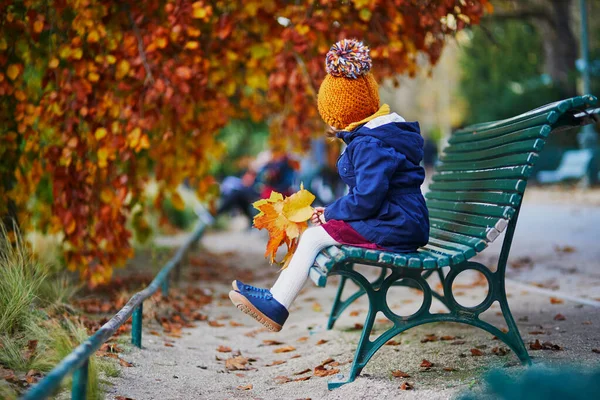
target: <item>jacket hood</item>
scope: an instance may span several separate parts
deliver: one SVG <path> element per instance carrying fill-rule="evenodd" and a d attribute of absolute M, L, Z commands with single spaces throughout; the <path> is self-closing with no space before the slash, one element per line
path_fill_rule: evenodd
<path fill-rule="evenodd" d="M 378 139 L 402 154 L 410 161 L 417 166 L 423 158 L 423 149 L 424 141 L 420 133 L 420 127 L 418 122 L 407 122 L 402 117 L 395 113 L 391 113 L 374 119 L 352 131 L 341 131 L 336 135 L 348 144 L 360 136 L 369 136 Z"/>

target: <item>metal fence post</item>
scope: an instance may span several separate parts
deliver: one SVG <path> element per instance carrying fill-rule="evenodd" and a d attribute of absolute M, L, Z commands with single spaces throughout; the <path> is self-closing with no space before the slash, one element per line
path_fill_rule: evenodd
<path fill-rule="evenodd" d="M 88 376 L 89 358 L 73 373 L 72 392 L 71 400 L 86 400 Z"/>
<path fill-rule="evenodd" d="M 167 297 L 169 292 L 169 273 L 162 282 L 161 285 L 162 296 L 165 297 Z"/>
<path fill-rule="evenodd" d="M 143 310 L 143 301 L 139 306 L 135 308 L 133 313 L 132 320 L 132 325 L 131 336 L 132 344 L 139 348 L 143 347 L 142 346 L 142 332 Z"/>

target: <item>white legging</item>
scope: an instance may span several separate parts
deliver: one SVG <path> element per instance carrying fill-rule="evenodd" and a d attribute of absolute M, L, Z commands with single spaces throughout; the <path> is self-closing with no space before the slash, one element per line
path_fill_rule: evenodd
<path fill-rule="evenodd" d="M 279 277 L 271 289 L 271 292 L 274 298 L 288 309 L 295 299 L 308 278 L 309 271 L 314 262 L 316 256 L 322 249 L 339 243 L 335 240 L 320 226 L 315 226 L 307 229 L 301 236 L 298 246 L 287 268 L 281 272 Z"/>

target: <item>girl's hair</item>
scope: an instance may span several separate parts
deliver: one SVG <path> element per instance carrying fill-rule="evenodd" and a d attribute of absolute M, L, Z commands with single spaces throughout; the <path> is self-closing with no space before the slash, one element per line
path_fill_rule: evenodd
<path fill-rule="evenodd" d="M 332 127 L 333 126 L 329 126 L 326 130 L 325 135 L 326 133 L 326 137 L 332 139 L 336 139 L 337 137 L 337 133 L 342 130 Z"/>

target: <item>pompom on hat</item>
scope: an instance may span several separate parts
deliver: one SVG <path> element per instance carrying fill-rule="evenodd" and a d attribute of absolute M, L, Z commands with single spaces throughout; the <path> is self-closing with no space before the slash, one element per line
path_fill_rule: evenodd
<path fill-rule="evenodd" d="M 369 48 L 359 41 L 354 39 L 343 39 L 333 45 L 326 56 L 325 65 L 327 74 L 319 89 L 318 96 L 318 109 L 321 116 L 326 123 L 338 129 L 343 129 L 354 123 L 362 120 L 377 112 L 379 108 L 379 100 L 378 85 L 370 71 L 372 63 L 369 53 Z"/>

